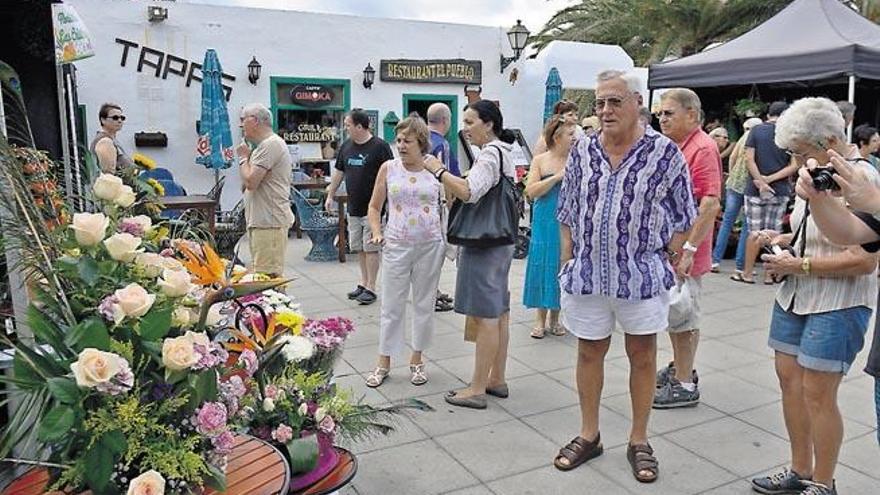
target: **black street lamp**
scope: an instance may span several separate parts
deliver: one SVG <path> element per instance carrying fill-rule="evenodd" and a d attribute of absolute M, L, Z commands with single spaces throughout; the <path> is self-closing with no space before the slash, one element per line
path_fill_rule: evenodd
<path fill-rule="evenodd" d="M 260 77 L 261 69 L 261 65 L 254 56 L 252 60 L 248 65 L 248 80 L 255 86 Z"/>
<path fill-rule="evenodd" d="M 367 89 L 371 89 L 374 82 L 375 73 L 376 71 L 372 68 L 369 63 L 363 71 L 363 86 Z"/>
<path fill-rule="evenodd" d="M 528 41 L 530 32 L 526 27 L 522 25 L 521 20 L 517 20 L 516 25 L 511 28 L 507 33 L 509 43 L 514 53 L 514 57 L 506 57 L 501 53 L 501 72 L 503 73 L 507 66 L 519 59 Z"/>

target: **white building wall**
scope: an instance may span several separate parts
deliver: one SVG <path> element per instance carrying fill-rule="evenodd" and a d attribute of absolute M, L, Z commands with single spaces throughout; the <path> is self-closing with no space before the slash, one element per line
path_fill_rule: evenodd
<path fill-rule="evenodd" d="M 520 128 L 531 143 L 540 131 L 543 110 L 544 80 L 552 62 L 545 56 L 536 60 L 519 60 L 501 74 L 498 55 L 511 55 L 505 28 L 271 10 L 158 2 L 169 11 L 166 21 L 151 24 L 147 19 L 149 1 L 95 0 L 68 0 L 77 10 L 90 30 L 97 56 L 76 62 L 80 102 L 86 105 L 89 136 L 98 129 L 97 112 L 102 102 L 112 101 L 121 104 L 128 118 L 119 139 L 128 152 L 140 151 L 152 157 L 175 174 L 175 178 L 191 193 L 205 193 L 213 184 L 213 172 L 195 163 L 196 122 L 200 117 L 201 86 L 196 82 L 186 88 L 186 78 L 170 74 L 164 79 L 155 77 L 148 66 L 140 73 L 136 70 L 141 48 L 130 48 L 125 66 L 120 66 L 124 47 L 115 40 L 120 38 L 200 64 L 207 48 L 215 48 L 224 71 L 236 77 L 228 106 L 234 139 L 238 140 L 238 111 L 245 103 L 258 102 L 270 105 L 270 76 L 348 79 L 351 83 L 351 106 L 379 110 L 380 121 L 391 110 L 402 118 L 403 93 L 457 95 L 460 109 L 467 103 L 462 84 L 421 84 L 382 82 L 378 73 L 380 59 L 455 59 L 482 60 L 482 97 L 500 101 L 506 127 Z M 135 132 L 160 130 L 168 135 L 168 148 L 135 148 L 133 136 Z M 221 206 L 228 210 L 240 197 L 237 167 L 220 172 L 227 177 Z M 616 56 L 600 58 L 615 68 L 632 68 L 632 61 L 618 47 Z M 261 78 L 254 86 L 247 80 L 247 65 L 255 55 L 262 66 Z M 369 62 L 377 71 L 375 84 L 369 91 L 362 86 L 362 71 Z M 594 45 L 579 44 L 565 53 L 580 52 L 586 60 L 596 50 Z M 508 80 L 511 69 L 518 66 L 521 75 L 515 85 Z M 562 74 L 579 70 L 576 63 L 569 62 Z"/>

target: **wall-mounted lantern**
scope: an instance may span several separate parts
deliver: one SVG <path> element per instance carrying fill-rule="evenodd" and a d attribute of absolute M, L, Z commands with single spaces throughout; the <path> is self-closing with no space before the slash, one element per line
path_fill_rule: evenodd
<path fill-rule="evenodd" d="M 530 32 L 526 27 L 522 25 L 521 20 L 517 20 L 516 25 L 511 28 L 507 33 L 509 43 L 514 53 L 514 57 L 506 57 L 501 53 L 501 72 L 503 73 L 506 67 L 515 61 L 519 59 L 523 51 L 527 44 Z"/>
<path fill-rule="evenodd" d="M 256 84 L 260 77 L 261 69 L 261 65 L 254 56 L 251 62 L 247 65 L 248 71 L 248 79 L 252 84 Z"/>
<path fill-rule="evenodd" d="M 156 5 L 151 5 L 147 7 L 148 17 L 149 22 L 162 22 L 168 18 L 168 8 Z"/>
<path fill-rule="evenodd" d="M 363 71 L 363 86 L 367 89 L 371 89 L 374 82 L 375 73 L 376 71 L 372 68 L 369 63 Z"/>

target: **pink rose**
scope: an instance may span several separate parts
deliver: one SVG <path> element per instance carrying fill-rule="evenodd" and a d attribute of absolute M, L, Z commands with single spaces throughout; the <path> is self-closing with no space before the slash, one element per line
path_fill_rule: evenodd
<path fill-rule="evenodd" d="M 228 454 L 232 451 L 234 444 L 234 435 L 228 430 L 227 430 L 212 439 L 212 444 L 217 452 L 221 454 Z"/>
<path fill-rule="evenodd" d="M 285 444 L 293 438 L 293 429 L 289 426 L 282 423 L 272 432 L 272 439 L 280 443 Z"/>
<path fill-rule="evenodd" d="M 318 429 L 323 432 L 329 435 L 333 434 L 336 427 L 335 422 L 331 415 L 325 415 L 318 425 Z"/>
<path fill-rule="evenodd" d="M 239 357 L 238 363 L 246 372 L 250 377 L 256 372 L 258 365 L 258 359 L 254 351 L 248 349 L 244 349 L 241 353 Z"/>
<path fill-rule="evenodd" d="M 272 385 L 267 385 L 265 388 L 265 397 L 273 400 L 277 398 L 278 396 L 278 390 L 276 386 Z"/>
<path fill-rule="evenodd" d="M 227 410 L 224 404 L 217 402 L 205 402 L 198 411 L 196 417 L 197 431 L 202 434 L 207 434 L 216 433 L 221 429 L 225 428 L 227 420 Z"/>

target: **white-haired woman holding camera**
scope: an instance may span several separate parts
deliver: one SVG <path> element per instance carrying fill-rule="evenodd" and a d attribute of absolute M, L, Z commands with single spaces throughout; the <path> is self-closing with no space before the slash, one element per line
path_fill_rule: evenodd
<path fill-rule="evenodd" d="M 776 370 L 783 396 L 783 411 L 791 448 L 791 467 L 770 476 L 751 480 L 755 489 L 764 493 L 800 493 L 804 495 L 835 495 L 834 472 L 843 436 L 843 424 L 836 400 L 839 384 L 863 346 L 868 323 L 874 308 L 877 291 L 876 258 L 857 245 L 836 245 L 818 227 L 807 200 L 798 197 L 791 219 L 793 234 L 783 234 L 762 230 L 758 235 L 770 252 L 761 256 L 772 276 L 784 279 L 776 297 L 770 328 L 769 344 L 775 351 Z M 803 98 L 795 103 L 778 118 L 775 139 L 777 146 L 787 151 L 807 169 L 801 174 L 809 176 L 816 185 L 831 186 L 835 184 L 827 167 L 835 153 L 856 168 L 873 171 L 873 179 L 878 181 L 877 172 L 859 157 L 858 149 L 848 144 L 844 135 L 844 120 L 835 103 L 825 98 Z M 842 199 L 828 198 L 842 203 Z"/>

